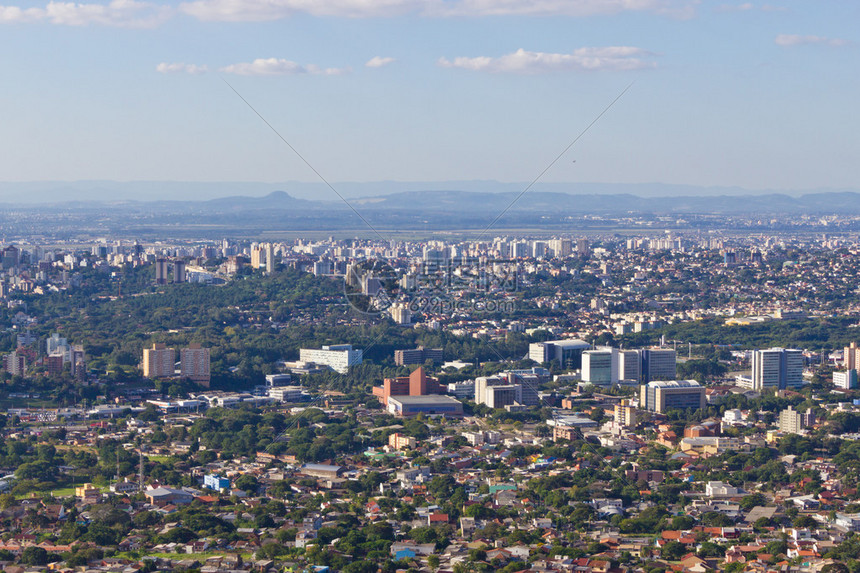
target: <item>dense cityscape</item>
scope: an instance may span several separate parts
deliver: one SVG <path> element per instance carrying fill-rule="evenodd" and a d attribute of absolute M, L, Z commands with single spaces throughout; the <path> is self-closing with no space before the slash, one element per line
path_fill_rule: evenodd
<path fill-rule="evenodd" d="M 0 573 L 860 573 L 860 116 L 857 112 L 860 3 L 775 0 L 1 0 L 2 73 L 0 137 Z"/>
<path fill-rule="evenodd" d="M 581 573 L 681 571 L 856 571 L 860 525 L 858 481 L 860 318 L 855 281 L 860 240 L 847 234 L 747 234 L 676 230 L 644 233 L 501 236 L 479 240 L 296 239 L 287 241 L 138 241 L 115 239 L 7 243 L 2 249 L 3 352 L 0 558 L 8 571 L 278 571 L 575 571 Z"/>

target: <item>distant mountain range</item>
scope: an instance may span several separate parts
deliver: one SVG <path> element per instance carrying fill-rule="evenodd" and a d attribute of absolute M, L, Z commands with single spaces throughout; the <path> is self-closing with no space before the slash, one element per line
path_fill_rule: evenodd
<path fill-rule="evenodd" d="M 393 211 L 414 213 L 496 215 L 509 208 L 511 212 L 545 213 L 554 215 L 565 214 L 617 214 L 621 213 L 728 214 L 839 214 L 860 213 L 860 193 L 847 191 L 812 193 L 794 197 L 787 194 L 643 197 L 630 194 L 589 194 L 575 195 L 564 193 L 531 191 L 524 194 L 511 192 L 492 193 L 438 190 L 400 192 L 386 195 L 348 199 L 350 205 L 360 212 Z M 283 191 L 275 191 L 263 197 L 227 197 L 201 202 L 156 202 L 160 208 L 175 209 L 192 209 L 204 211 L 244 211 L 289 209 L 300 211 L 350 209 L 341 199 L 314 201 L 295 198 Z"/>
<path fill-rule="evenodd" d="M 574 219 L 577 228 L 601 231 L 628 226 L 618 219 L 628 215 L 650 217 L 663 228 L 710 228 L 727 224 L 723 219 L 708 221 L 706 215 L 739 216 L 743 219 L 728 223 L 736 229 L 798 229 L 799 215 L 860 215 L 860 192 L 825 190 L 802 194 L 771 193 L 666 195 L 648 196 L 631 193 L 567 193 L 540 189 L 491 192 L 443 189 L 407 190 L 348 198 L 349 206 L 329 189 L 321 189 L 314 199 L 300 198 L 283 189 L 257 195 L 229 194 L 201 200 L 190 200 L 177 192 L 173 199 L 154 198 L 144 192 L 129 198 L 126 192 L 111 193 L 108 186 L 90 188 L 98 197 L 86 199 L 70 187 L 54 201 L 45 201 L 34 189 L 18 191 L 13 201 L 5 193 L 11 184 L 0 184 L 0 195 L 8 201 L 0 211 L 0 226 L 12 235 L 28 232 L 70 237 L 85 231 L 90 235 L 151 237 L 172 236 L 258 236 L 270 233 L 346 232 L 379 234 L 379 229 L 391 232 L 481 231 L 488 228 L 551 231 L 569 230 Z M 837 230 L 856 233 L 860 225 L 852 223 Z M 221 191 L 231 190 L 230 184 L 218 184 Z M 582 219 L 589 214 L 599 218 Z M 638 189 L 635 185 L 620 188 Z"/>
<path fill-rule="evenodd" d="M 425 194 L 429 191 L 456 193 L 497 194 L 520 194 L 527 186 L 526 182 L 468 181 L 405 182 L 390 181 L 370 182 L 340 182 L 332 184 L 337 194 L 321 182 L 299 182 L 293 181 L 273 183 L 253 182 L 105 181 L 37 182 L 0 182 L 0 203 L 27 204 L 50 204 L 75 202 L 156 201 L 204 201 L 234 198 L 262 198 L 274 191 L 286 191 L 292 198 L 316 201 L 339 201 L 338 194 L 348 199 L 359 199 L 365 204 L 377 202 L 380 197 L 409 197 L 408 193 Z M 539 182 L 529 190 L 528 197 L 541 193 L 578 196 L 634 196 L 638 198 L 660 198 L 763 197 L 775 195 L 796 198 L 810 194 L 854 192 L 860 189 L 760 190 L 750 190 L 739 187 L 715 187 L 654 183 L 549 183 Z"/>

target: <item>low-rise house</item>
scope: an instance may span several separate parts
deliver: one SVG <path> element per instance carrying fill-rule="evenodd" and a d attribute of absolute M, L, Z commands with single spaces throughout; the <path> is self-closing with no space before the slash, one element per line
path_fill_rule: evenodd
<path fill-rule="evenodd" d="M 160 507 L 165 507 L 169 505 L 183 505 L 193 502 L 194 495 L 184 490 L 161 487 L 146 490 L 145 495 L 148 502 L 152 505 Z"/>

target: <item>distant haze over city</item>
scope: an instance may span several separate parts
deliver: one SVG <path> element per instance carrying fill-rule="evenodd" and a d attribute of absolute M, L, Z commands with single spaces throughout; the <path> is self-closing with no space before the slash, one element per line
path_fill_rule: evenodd
<path fill-rule="evenodd" d="M 233 197 L 264 197 L 276 191 L 287 192 L 292 198 L 316 201 L 341 201 L 337 194 L 322 182 L 287 181 L 283 182 L 260 182 L 246 181 L 224 182 L 148 181 L 94 181 L 56 181 L 0 182 L 0 203 L 21 204 L 133 201 L 139 202 L 160 201 L 203 201 Z M 748 189 L 739 187 L 703 186 L 656 183 L 586 183 L 538 182 L 519 200 L 528 203 L 530 193 L 554 193 L 574 195 L 630 195 L 642 198 L 675 197 L 722 197 L 757 196 L 779 194 L 793 197 L 822 193 L 854 193 L 856 188 L 833 189 L 829 188 L 803 189 Z M 503 182 L 488 180 L 464 181 L 426 181 L 335 182 L 331 185 L 344 198 L 358 201 L 357 205 L 372 205 L 375 198 L 401 193 L 425 192 L 429 195 L 435 192 L 494 193 L 520 193 L 527 188 L 528 182 Z"/>

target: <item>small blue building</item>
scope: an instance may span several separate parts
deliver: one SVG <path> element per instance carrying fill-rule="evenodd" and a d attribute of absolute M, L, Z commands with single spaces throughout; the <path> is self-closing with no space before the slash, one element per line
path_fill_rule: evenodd
<path fill-rule="evenodd" d="M 221 491 L 229 489 L 231 485 L 230 479 L 214 474 L 208 474 L 204 476 L 204 487 L 215 490 Z"/>
<path fill-rule="evenodd" d="M 416 557 L 416 553 L 414 550 L 406 548 L 407 549 L 402 549 L 396 552 L 394 556 L 394 560 L 411 559 Z"/>

